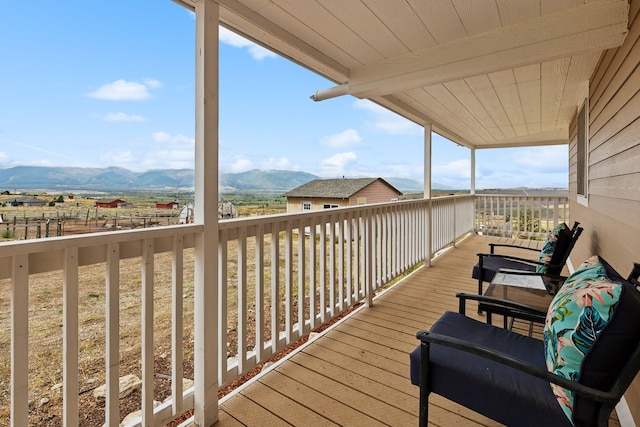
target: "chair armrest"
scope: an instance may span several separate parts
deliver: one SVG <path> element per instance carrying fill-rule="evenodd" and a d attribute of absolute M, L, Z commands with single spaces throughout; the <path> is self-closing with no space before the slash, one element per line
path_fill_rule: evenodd
<path fill-rule="evenodd" d="M 548 265 L 535 260 L 533 260 L 519 257 L 515 256 L 498 254 L 486 253 L 479 253 L 477 254 L 479 258 L 487 257 L 487 258 L 491 257 L 500 258 L 504 259 L 517 261 L 527 263 L 533 265 L 538 265 L 543 266 Z"/>
<path fill-rule="evenodd" d="M 639 279 L 640 275 L 640 263 L 634 262 L 633 267 L 627 279 L 627 281 L 628 281 L 633 284 L 636 288 L 640 287 L 640 283 Z"/>
<path fill-rule="evenodd" d="M 489 243 L 490 249 L 490 253 L 493 254 L 496 247 L 505 247 L 517 249 L 522 249 L 540 253 L 540 249 L 526 247 L 517 245 L 507 244 Z"/>
<path fill-rule="evenodd" d="M 416 336 L 421 342 L 422 352 L 422 357 L 428 356 L 428 345 L 431 343 L 441 345 L 479 356 L 518 370 L 525 373 L 573 391 L 597 402 L 616 403 L 618 399 L 615 393 L 599 390 L 551 373 L 545 369 L 521 360 L 507 354 L 473 343 L 457 338 L 444 335 L 431 333 L 423 331 L 419 331 Z M 423 359 L 421 363 L 428 363 L 428 361 Z M 427 348 L 425 352 L 425 345 Z"/>
<path fill-rule="evenodd" d="M 482 295 L 462 293 L 456 293 L 456 296 L 459 300 L 459 314 L 466 314 L 466 300 L 471 300 L 496 307 L 505 308 L 529 315 L 531 317 L 536 317 L 537 321 L 544 323 L 546 316 L 546 312 L 543 312 L 533 307 L 523 304 L 499 298 Z"/>

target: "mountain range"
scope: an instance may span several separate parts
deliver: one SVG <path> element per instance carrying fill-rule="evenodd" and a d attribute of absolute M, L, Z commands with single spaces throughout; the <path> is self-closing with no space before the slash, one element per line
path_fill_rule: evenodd
<path fill-rule="evenodd" d="M 0 170 L 0 191 L 22 191 L 29 190 L 58 191 L 176 191 L 194 191 L 194 169 L 157 169 L 140 172 L 136 172 L 120 167 L 92 168 L 74 167 L 57 167 L 18 166 Z M 219 186 L 221 192 L 248 191 L 260 191 L 285 192 L 320 177 L 306 172 L 281 170 L 252 170 L 239 173 L 221 173 Z M 411 179 L 384 177 L 385 180 L 402 192 L 418 192 L 423 190 L 422 183 Z M 450 190 L 451 188 L 434 184 L 434 188 Z"/>

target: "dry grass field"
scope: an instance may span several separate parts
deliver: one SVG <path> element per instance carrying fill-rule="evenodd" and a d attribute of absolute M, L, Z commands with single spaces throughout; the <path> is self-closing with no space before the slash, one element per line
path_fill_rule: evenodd
<path fill-rule="evenodd" d="M 40 426 L 62 426 L 62 324 L 63 320 L 62 271 L 31 276 L 29 286 L 29 367 L 30 424 Z M 80 350 L 79 373 L 82 426 L 102 425 L 104 421 L 104 404 L 95 402 L 92 391 L 104 383 L 105 359 L 105 300 L 106 296 L 105 267 L 101 264 L 82 267 L 80 273 L 79 298 Z M 141 263 L 139 258 L 120 261 L 120 377 L 131 373 L 141 378 Z M 171 265 L 170 254 L 156 254 L 154 265 L 154 372 L 155 376 L 154 399 L 160 402 L 170 395 L 171 355 Z M 0 425 L 9 425 L 10 384 L 11 308 L 11 282 L 3 279 L 0 283 Z M 184 306 L 184 377 L 193 379 L 193 249 L 186 249 L 184 255 L 184 289 L 182 299 Z M 237 354 L 237 248 L 234 241 L 228 244 L 228 302 L 227 306 L 228 356 Z M 255 277 L 253 244 L 248 243 L 247 300 L 248 349 L 252 349 L 255 344 Z M 120 401 L 121 418 L 140 407 L 141 397 L 140 392 Z M 265 341 L 271 338 L 270 304 L 271 298 L 270 286 L 266 285 L 264 290 L 265 308 Z M 275 208 L 261 207 L 240 209 L 242 216 L 274 213 Z M 285 249 L 281 240 L 280 257 L 281 283 L 284 283 Z M 285 291 L 282 285 L 279 294 L 280 313 L 284 313 Z M 293 322 L 297 321 L 297 290 L 294 284 Z M 297 278 L 297 255 L 293 255 L 293 275 Z M 284 314 L 278 321 L 280 330 L 284 330 Z M 272 243 L 267 235 L 264 244 L 267 251 Z M 270 272 L 270 260 L 265 259 L 266 272 Z M 310 311 L 308 294 L 305 309 Z M 220 393 L 227 393 L 230 387 L 225 387 Z M 265 277 L 265 282 L 269 283 L 271 277 Z M 294 248 L 298 241 L 294 236 Z"/>
<path fill-rule="evenodd" d="M 30 424 L 41 426 L 62 426 L 62 324 L 63 320 L 62 271 L 31 276 L 29 286 L 29 367 Z M 101 425 L 104 421 L 104 405 L 94 400 L 92 390 L 104 383 L 105 359 L 105 265 L 92 265 L 81 268 L 79 291 L 80 358 L 79 362 L 81 425 L 90 426 Z M 121 260 L 120 273 L 120 375 L 134 374 L 141 378 L 141 278 L 140 259 Z M 154 277 L 154 372 L 155 376 L 154 399 L 161 401 L 170 395 L 171 353 L 171 265 L 170 254 L 155 255 Z M 82 232 L 105 231 L 103 226 L 96 226 L 96 218 L 84 219 L 77 212 L 83 212 L 86 218 L 87 207 L 65 210 L 53 207 L 34 208 L 6 206 L 0 209 L 5 221 L 0 227 L 0 241 L 13 240 L 12 220 L 8 223 L 6 218 L 20 217 L 34 223 L 40 218 L 64 218 L 66 234 Z M 10 353 L 11 341 L 11 284 L 9 280 L 0 280 L 0 426 L 9 425 L 11 365 Z M 193 379 L 193 249 L 186 249 L 184 255 L 184 288 L 182 299 L 184 306 L 184 377 Z M 237 347 L 237 283 L 233 281 L 237 249 L 230 244 L 229 251 L 228 326 L 230 355 L 234 354 Z M 130 209 L 101 209 L 97 224 L 113 222 L 117 213 L 120 222 L 127 222 L 135 215 L 144 218 L 160 217 L 160 212 L 151 207 Z M 238 208 L 240 216 L 253 216 L 284 212 L 284 206 L 255 205 Z M 121 418 L 140 407 L 140 392 L 120 401 Z M 159 219 L 160 225 L 177 223 L 177 212 L 168 212 L 174 215 Z M 248 325 L 254 325 L 255 310 L 249 309 Z M 269 340 L 271 320 L 266 312 L 266 335 Z M 249 288 L 247 297 L 253 302 L 255 289 Z M 35 228 L 29 227 L 28 239 L 35 238 Z M 265 300 L 271 299 L 268 287 L 265 291 Z M 249 275 L 255 274 L 250 267 Z M 249 336 L 255 333 L 249 330 Z"/>

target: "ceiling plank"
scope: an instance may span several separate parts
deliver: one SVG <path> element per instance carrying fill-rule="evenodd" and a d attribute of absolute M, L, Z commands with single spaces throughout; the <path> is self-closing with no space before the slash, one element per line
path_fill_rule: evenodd
<path fill-rule="evenodd" d="M 528 134 L 524 113 L 521 100 L 517 90 L 517 87 L 513 70 L 506 70 L 489 74 L 488 76 L 503 108 L 508 118 L 510 124 L 516 136 L 523 136 Z"/>
<path fill-rule="evenodd" d="M 352 69 L 349 81 L 349 93 L 360 98 L 370 97 L 482 74 L 534 63 L 617 46 L 621 44 L 627 32 L 628 16 L 628 5 L 625 0 L 614 3 L 591 3 L 567 11 L 545 16 L 520 24 L 497 30 L 416 54 L 403 56 L 375 65 Z"/>
<path fill-rule="evenodd" d="M 335 20 L 341 22 L 346 28 L 350 28 L 357 36 L 368 44 L 376 53 L 374 60 L 381 55 L 385 58 L 397 56 L 401 53 L 407 53 L 410 51 L 386 25 L 373 13 L 371 9 L 360 1 L 349 1 L 337 2 L 334 0 L 317 0 L 321 5 L 335 17 Z M 368 25 L 361 25 L 362 21 L 371 23 Z"/>
<path fill-rule="evenodd" d="M 480 34 L 502 26 L 495 0 L 452 0 L 455 9 L 468 36 Z"/>
<path fill-rule="evenodd" d="M 446 44 L 456 40 L 462 39 L 467 37 L 466 32 L 456 12 L 451 0 L 432 0 L 428 1 L 420 0 L 407 0 L 410 5 L 422 19 L 425 25 L 438 45 Z"/>
<path fill-rule="evenodd" d="M 401 40 L 404 45 L 411 51 L 415 51 L 436 46 L 436 42 L 433 37 L 412 7 L 408 3 L 395 1 L 383 0 L 369 0 L 365 3 L 377 17 L 381 17 L 392 33 Z"/>

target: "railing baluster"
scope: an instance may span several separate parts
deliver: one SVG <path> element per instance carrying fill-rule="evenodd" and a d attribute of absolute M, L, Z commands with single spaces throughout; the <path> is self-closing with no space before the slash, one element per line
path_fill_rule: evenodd
<path fill-rule="evenodd" d="M 309 311 L 310 315 L 309 324 L 310 329 L 316 329 L 317 319 L 318 319 L 316 309 L 317 301 L 316 294 L 318 290 L 317 270 L 316 266 L 317 260 L 316 231 L 317 223 L 312 219 L 309 226 L 309 307 L 310 307 Z"/>
<path fill-rule="evenodd" d="M 182 236 L 175 236 L 172 240 L 172 348 L 172 412 L 175 417 L 183 412 L 183 362 L 184 358 L 183 353 L 183 314 L 184 310 L 183 297 L 183 277 L 184 265 L 183 252 L 184 244 Z"/>
<path fill-rule="evenodd" d="M 64 362 L 63 371 L 63 424 L 69 426 L 78 425 L 78 393 L 79 389 L 78 372 L 78 336 L 79 332 L 78 313 L 78 247 L 73 247 L 64 250 L 63 272 L 64 276 L 63 283 L 63 358 Z"/>
<path fill-rule="evenodd" d="M 345 226 L 346 262 L 345 260 L 346 274 L 345 276 L 346 280 L 346 302 L 348 307 L 352 306 L 357 301 L 357 297 L 354 295 L 353 278 L 353 237 L 353 214 L 347 213 L 345 220 L 346 224 Z"/>
<path fill-rule="evenodd" d="M 338 219 L 337 226 L 338 227 L 337 234 L 338 258 L 337 257 L 338 289 L 338 308 L 341 313 L 345 307 L 345 281 L 344 274 L 345 268 L 344 261 L 344 217 L 340 214 L 337 219 Z"/>
<path fill-rule="evenodd" d="M 306 254 L 305 229 L 304 224 L 301 220 L 298 225 L 298 283 L 297 287 L 298 307 L 298 315 L 297 313 L 298 320 L 297 337 L 302 337 L 308 329 L 306 322 L 305 310 L 306 282 Z"/>
<path fill-rule="evenodd" d="M 362 235 L 360 217 L 359 215 L 352 219 L 353 233 L 353 242 L 354 248 L 352 265 L 353 263 L 353 283 L 355 299 L 359 300 L 364 296 L 362 284 L 362 271 L 360 261 L 362 257 L 362 252 L 361 248 L 362 240 Z"/>
<path fill-rule="evenodd" d="M 28 254 L 13 256 L 12 268 L 11 323 L 12 327 L 11 332 L 11 419 L 12 427 L 24 426 L 28 425 L 28 363 L 29 359 L 28 348 L 28 319 L 29 303 L 28 299 L 29 293 L 29 263 Z"/>
<path fill-rule="evenodd" d="M 119 293 L 120 279 L 120 247 L 119 243 L 110 243 L 107 247 L 106 274 L 106 311 L 105 316 L 106 354 L 105 358 L 106 368 L 106 391 L 105 412 L 106 424 L 110 427 L 115 427 L 119 425 L 119 366 L 120 362 L 119 357 L 120 344 L 119 337 L 119 303 L 120 297 Z"/>
<path fill-rule="evenodd" d="M 292 342 L 293 308 L 293 257 L 292 226 L 291 221 L 287 221 L 285 228 L 285 336 L 287 346 Z"/>
<path fill-rule="evenodd" d="M 279 256 L 280 252 L 279 245 L 280 240 L 279 237 L 280 228 L 278 223 L 273 223 L 271 231 L 271 351 L 274 355 L 281 348 L 280 343 L 280 326 L 279 322 L 280 318 L 280 263 Z"/>
<path fill-rule="evenodd" d="M 330 318 L 334 318 L 336 314 L 336 261 L 335 257 L 336 247 L 335 219 L 334 215 L 329 215 L 329 286 L 329 298 L 330 302 L 329 306 Z"/>
<path fill-rule="evenodd" d="M 262 224 L 256 225 L 255 248 L 255 335 L 256 333 L 254 350 L 255 354 L 255 364 L 258 364 L 265 359 L 264 338 L 265 323 L 264 316 L 265 311 L 264 308 L 266 302 L 264 296 L 265 287 L 264 278 L 264 229 Z"/>
<path fill-rule="evenodd" d="M 326 248 L 327 244 L 326 225 L 325 217 L 321 217 L 320 224 L 320 255 L 319 259 L 320 279 L 320 319 L 321 323 L 326 323 L 327 305 L 326 295 L 327 291 L 327 257 Z"/>
<path fill-rule="evenodd" d="M 247 364 L 246 362 L 247 356 L 247 264 L 247 231 L 246 227 L 240 227 L 238 235 L 237 264 L 237 275 L 238 279 L 237 288 L 237 315 L 238 319 L 237 330 L 237 358 L 238 374 L 245 372 Z"/>
<path fill-rule="evenodd" d="M 219 234 L 218 245 L 218 327 L 218 384 L 226 384 L 229 376 L 228 371 L 228 321 L 227 317 L 228 309 L 228 288 L 229 284 L 228 277 L 228 234 L 226 230 L 222 230 Z"/>
<path fill-rule="evenodd" d="M 154 281 L 154 241 L 150 239 L 143 240 L 142 261 L 142 371 L 142 379 L 143 383 L 142 394 L 142 419 L 143 425 L 151 425 L 153 414 L 154 354 L 154 342 L 153 338 L 154 322 L 154 312 L 153 299 L 154 291 L 153 287 Z"/>

